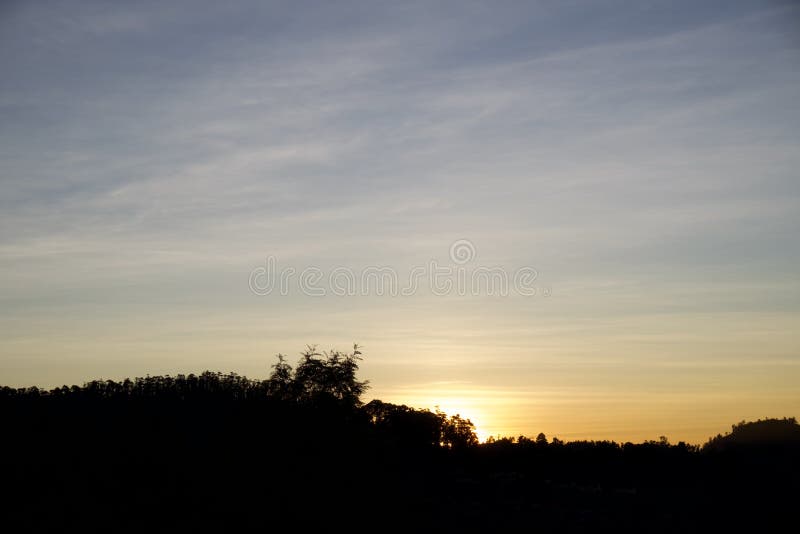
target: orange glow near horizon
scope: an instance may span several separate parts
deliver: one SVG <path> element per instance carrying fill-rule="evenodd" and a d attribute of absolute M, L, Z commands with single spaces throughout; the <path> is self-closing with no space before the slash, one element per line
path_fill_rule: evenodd
<path fill-rule="evenodd" d="M 469 399 L 454 397 L 445 397 L 433 408 L 437 408 L 449 416 L 459 415 L 462 418 L 470 420 L 474 425 L 476 434 L 482 443 L 492 434 L 486 430 L 488 422 L 488 418 L 486 414 Z"/>
<path fill-rule="evenodd" d="M 673 443 L 680 441 L 701 445 L 710 437 L 730 430 L 731 425 L 743 419 L 756 420 L 761 418 L 790 416 L 794 414 L 792 398 L 766 399 L 741 393 L 737 395 L 693 395 L 653 394 L 647 395 L 610 391 L 544 390 L 539 393 L 481 387 L 474 384 L 451 382 L 439 382 L 374 392 L 374 398 L 419 409 L 440 410 L 448 415 L 459 415 L 472 421 L 481 443 L 490 437 L 516 437 L 523 435 L 533 439 L 542 431 L 550 441 L 554 436 L 564 440 L 603 440 L 640 442 L 665 436 Z"/>

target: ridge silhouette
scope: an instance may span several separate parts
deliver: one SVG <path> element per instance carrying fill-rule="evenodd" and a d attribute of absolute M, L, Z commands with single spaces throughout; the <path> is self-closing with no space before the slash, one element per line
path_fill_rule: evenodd
<path fill-rule="evenodd" d="M 800 427 L 794 417 L 734 424 L 730 433 L 710 438 L 702 447 L 684 443 L 671 444 L 666 437 L 641 443 L 548 440 L 546 436 L 493 438 L 479 444 L 472 422 L 460 416 L 373 400 L 365 405 L 361 399 L 370 384 L 357 378 L 361 352 L 356 345 L 351 352 L 320 352 L 311 345 L 294 368 L 280 354 L 267 380 L 255 380 L 233 373 L 205 372 L 199 375 L 151 376 L 120 381 L 102 380 L 48 389 L 0 387 L 1 446 L 0 467 L 9 497 L 3 506 L 6 524 L 16 523 L 23 532 L 100 527 L 112 531 L 179 531 L 294 528 L 344 528 L 350 531 L 370 530 L 459 531 L 514 529 L 690 531 L 726 528 L 737 531 L 747 525 L 767 530 L 788 520 L 799 489 Z"/>

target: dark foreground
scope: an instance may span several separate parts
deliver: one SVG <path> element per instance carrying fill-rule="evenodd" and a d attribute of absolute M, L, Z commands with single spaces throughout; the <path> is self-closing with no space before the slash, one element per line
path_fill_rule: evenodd
<path fill-rule="evenodd" d="M 323 377 L 298 377 L 303 364 L 279 385 L 274 377 L 260 383 L 232 375 L 205 374 L 198 377 L 158 377 L 120 383 L 101 382 L 50 391 L 0 389 L 1 434 L 0 469 L 6 497 L 2 502 L 2 522 L 17 532 L 100 530 L 111 532 L 265 531 L 343 528 L 347 531 L 517 531 L 532 532 L 623 531 L 662 532 L 776 531 L 783 522 L 793 531 L 800 486 L 800 426 L 791 418 L 736 425 L 732 433 L 709 441 L 704 447 L 658 442 L 627 444 L 516 439 L 478 445 L 468 421 L 440 414 L 377 402 L 362 406 L 357 400 L 364 386 L 351 376 L 349 386 L 362 387 L 350 396 L 337 378 L 325 387 Z"/>

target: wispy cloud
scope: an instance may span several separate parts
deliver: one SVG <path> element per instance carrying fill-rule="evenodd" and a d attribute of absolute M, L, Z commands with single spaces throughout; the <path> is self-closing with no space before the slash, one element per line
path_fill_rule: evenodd
<path fill-rule="evenodd" d="M 114 345 L 136 360 L 124 328 L 150 301 L 159 326 L 142 324 L 177 352 L 199 349 L 187 336 L 168 337 L 204 315 L 213 317 L 211 328 L 250 339 L 269 334 L 277 351 L 305 336 L 304 342 L 365 336 L 388 365 L 403 361 L 403 352 L 432 355 L 452 369 L 466 350 L 465 373 L 480 374 L 479 362 L 499 335 L 516 364 L 570 354 L 624 366 L 607 352 L 619 347 L 622 360 L 664 361 L 668 352 L 698 355 L 732 350 L 742 362 L 757 358 L 759 336 L 723 339 L 726 328 L 793 324 L 798 312 L 796 274 L 800 206 L 797 96 L 799 44 L 789 30 L 799 11 L 790 3 L 592 3 L 321 3 L 303 10 L 284 2 L 222 4 L 147 3 L 111 8 L 92 2 L 18 5 L 6 9 L 0 28 L 0 296 L 3 301 L 0 367 L 18 375 L 3 359 L 47 352 L 34 342 L 55 328 L 67 333 L 81 315 L 114 335 L 73 341 L 66 359 Z M 550 301 L 429 299 L 308 302 L 294 297 L 276 303 L 253 300 L 247 288 L 247 274 L 270 254 L 290 265 L 390 265 L 401 270 L 446 254 L 449 243 L 466 236 L 476 244 L 481 265 L 534 266 L 554 292 Z M 779 335 L 765 347 L 772 359 L 787 358 L 797 343 Z M 236 347 L 230 363 L 253 361 L 257 347 L 219 334 Z M 741 321 L 719 313 L 734 306 L 744 315 Z M 692 321 L 712 324 L 705 334 L 692 329 Z M 122 369 L 98 356 L 97 369 Z M 391 387 L 402 385 L 385 372 Z"/>

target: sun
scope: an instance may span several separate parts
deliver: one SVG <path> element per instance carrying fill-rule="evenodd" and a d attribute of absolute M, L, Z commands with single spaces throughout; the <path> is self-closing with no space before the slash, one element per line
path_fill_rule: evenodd
<path fill-rule="evenodd" d="M 459 415 L 462 419 L 468 419 L 474 426 L 474 431 L 480 442 L 484 442 L 493 435 L 493 426 L 495 422 L 491 416 L 493 403 L 497 395 L 485 394 L 483 389 L 470 383 L 458 382 L 436 382 L 416 385 L 386 392 L 385 398 L 390 402 L 397 404 L 401 404 L 418 409 L 438 410 L 449 416 Z"/>
<path fill-rule="evenodd" d="M 486 421 L 485 414 L 474 403 L 469 400 L 461 398 L 444 398 L 434 403 L 434 409 L 437 409 L 449 416 L 459 415 L 462 418 L 470 420 L 474 426 L 474 430 L 480 442 L 483 442 L 491 435 L 484 430 Z"/>

